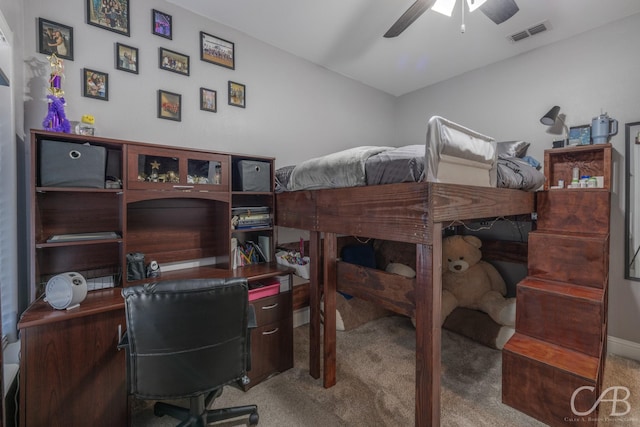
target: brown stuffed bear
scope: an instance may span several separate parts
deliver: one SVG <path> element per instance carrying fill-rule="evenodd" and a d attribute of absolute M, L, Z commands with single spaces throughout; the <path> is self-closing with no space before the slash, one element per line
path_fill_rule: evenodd
<path fill-rule="evenodd" d="M 514 333 L 514 328 L 498 324 L 486 313 L 478 310 L 460 307 L 456 307 L 446 319 L 442 326 L 446 329 L 492 348 L 501 349 Z M 400 242 L 378 241 L 374 244 L 377 260 L 380 265 L 387 265 L 388 272 L 402 275 L 409 278 L 415 277 L 415 245 Z"/>
<path fill-rule="evenodd" d="M 453 235 L 443 239 L 443 256 L 442 265 L 443 269 L 442 284 L 442 324 L 456 307 L 464 307 L 479 310 L 489 314 L 494 321 L 501 325 L 513 327 L 515 323 L 515 298 L 505 298 L 506 292 L 506 284 L 498 271 L 490 264 L 481 260 L 482 256 L 480 248 L 482 244 L 481 240 L 474 236 Z"/>

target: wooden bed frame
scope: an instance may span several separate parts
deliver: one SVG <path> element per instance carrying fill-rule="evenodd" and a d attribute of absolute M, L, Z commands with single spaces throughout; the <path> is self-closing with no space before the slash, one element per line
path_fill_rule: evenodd
<path fill-rule="evenodd" d="M 321 269 L 324 280 L 324 339 L 323 356 L 324 370 L 323 385 L 327 388 L 336 384 L 336 291 L 339 283 L 341 291 L 379 304 L 388 309 L 403 315 L 414 316 L 416 321 L 415 426 L 440 426 L 441 289 L 442 229 L 460 221 L 534 213 L 535 193 L 518 190 L 425 182 L 334 189 L 307 190 L 277 194 L 276 225 L 310 231 L 309 254 L 311 260 L 310 275 L 310 374 L 315 378 L 320 378 L 321 329 L 320 314 L 321 289 L 319 280 Z M 337 238 L 338 234 L 412 243 L 416 245 L 416 279 L 409 279 L 381 271 L 337 261 Z"/>

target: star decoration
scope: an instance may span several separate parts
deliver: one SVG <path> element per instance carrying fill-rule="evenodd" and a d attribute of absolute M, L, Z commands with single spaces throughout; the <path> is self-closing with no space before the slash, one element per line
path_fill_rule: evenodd
<path fill-rule="evenodd" d="M 150 163 L 150 164 L 153 170 L 154 169 L 159 169 L 160 165 L 160 163 L 155 160 L 154 161 Z"/>

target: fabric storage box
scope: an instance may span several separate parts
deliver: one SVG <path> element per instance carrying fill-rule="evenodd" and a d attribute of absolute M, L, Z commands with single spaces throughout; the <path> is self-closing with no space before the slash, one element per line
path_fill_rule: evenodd
<path fill-rule="evenodd" d="M 40 185 L 46 187 L 78 187 L 105 188 L 106 154 L 105 147 L 46 140 L 42 140 L 40 146 L 39 168 L 40 172 Z"/>
<path fill-rule="evenodd" d="M 247 160 L 240 160 L 237 164 L 237 179 L 238 187 L 234 190 L 243 191 L 268 192 L 271 190 L 271 176 L 270 163 L 261 161 Z"/>

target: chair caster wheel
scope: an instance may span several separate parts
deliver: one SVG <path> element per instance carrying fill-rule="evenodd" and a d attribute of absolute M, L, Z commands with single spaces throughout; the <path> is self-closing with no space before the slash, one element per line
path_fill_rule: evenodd
<path fill-rule="evenodd" d="M 259 416 L 258 413 L 252 413 L 249 418 L 249 424 L 250 426 L 254 426 L 258 425 L 259 420 Z"/>

